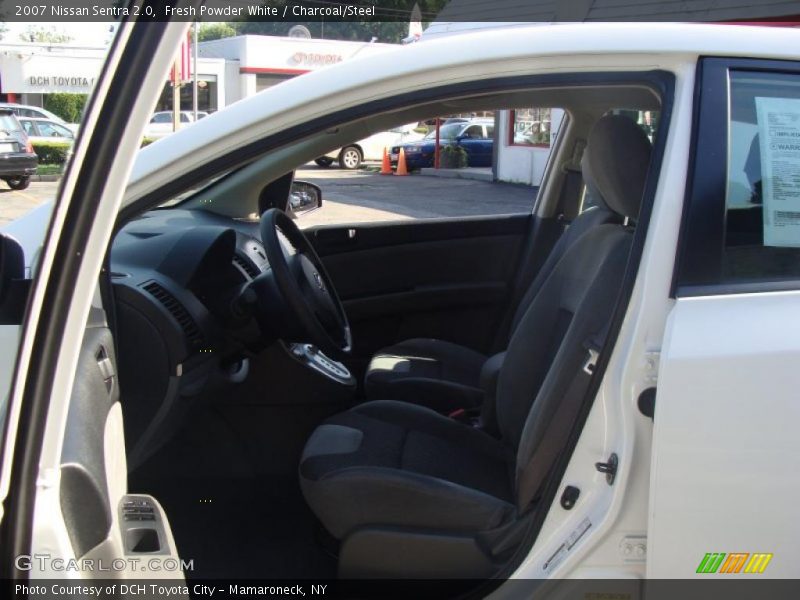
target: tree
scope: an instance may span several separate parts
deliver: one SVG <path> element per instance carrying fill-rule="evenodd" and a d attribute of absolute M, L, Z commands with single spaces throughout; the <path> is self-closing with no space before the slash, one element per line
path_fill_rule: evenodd
<path fill-rule="evenodd" d="M 236 36 L 238 31 L 229 23 L 205 23 L 200 25 L 198 32 L 198 41 L 201 42 Z"/>
<path fill-rule="evenodd" d="M 87 100 L 88 96 L 84 94 L 66 93 L 51 93 L 44 96 L 44 108 L 56 114 L 69 123 L 76 123 L 80 122 L 85 104 Z"/>
<path fill-rule="evenodd" d="M 19 36 L 22 41 L 44 43 L 67 43 L 74 39 L 70 35 L 63 32 L 59 32 L 53 28 L 47 29 L 43 27 L 36 27 L 32 25 L 27 28 L 25 32 Z"/>

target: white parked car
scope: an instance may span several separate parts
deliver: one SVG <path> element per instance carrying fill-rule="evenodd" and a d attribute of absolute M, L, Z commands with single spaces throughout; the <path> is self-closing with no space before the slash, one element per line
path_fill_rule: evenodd
<path fill-rule="evenodd" d="M 151 138 L 160 138 L 173 133 L 173 111 L 161 111 L 153 114 L 144 131 L 144 137 Z M 194 123 L 194 115 L 193 111 L 181 111 L 179 116 L 180 122 L 180 128 L 183 128 L 190 124 Z M 208 112 L 198 111 L 198 120 L 208 116 Z"/>
<path fill-rule="evenodd" d="M 0 103 L 0 108 L 6 108 L 11 109 L 18 117 L 24 117 L 42 119 L 47 119 L 66 127 L 74 133 L 78 130 L 79 124 L 73 123 L 68 123 L 63 119 L 50 111 L 41 107 L 29 105 L 25 105 L 14 103 Z"/>
<path fill-rule="evenodd" d="M 436 597 L 481 584 L 474 596 L 539 597 L 544 579 L 579 579 L 564 597 L 651 597 L 641 578 L 757 581 L 800 576 L 800 521 L 795 517 L 800 488 L 800 369 L 800 159 L 800 31 L 774 27 L 635 23 L 524 27 L 452 36 L 321 69 L 251 96 L 137 153 L 137 147 L 187 22 L 158 27 L 123 19 L 98 91 L 123 79 L 141 82 L 131 94 L 95 98 L 49 223 L 47 206 L 10 226 L 2 240 L 2 384 L 11 390 L 3 404 L 2 561 L 11 577 L 63 578 L 66 561 L 85 557 L 121 566 L 118 577 L 246 576 L 284 578 L 385 578 L 396 596 L 405 579 L 440 579 Z M 367 133 L 454 110 L 562 107 L 565 113 L 532 211 L 513 215 L 361 224 L 341 223 L 301 231 L 275 204 L 289 209 L 293 169 Z M 653 142 L 630 113 L 654 115 Z M 70 578 L 105 577 L 83 561 Z M 132 60 L 133 44 L 149 49 L 150 64 Z M 299 208 L 320 206 L 311 186 Z"/>
<path fill-rule="evenodd" d="M 341 168 L 352 170 L 358 169 L 364 161 L 378 161 L 382 160 L 384 149 L 388 150 L 393 146 L 422 139 L 425 131 L 418 131 L 418 123 L 410 123 L 381 132 L 372 135 L 359 141 L 331 151 L 324 156 L 314 160 L 319 166 L 328 167 L 337 161 Z"/>
<path fill-rule="evenodd" d="M 66 142 L 72 143 L 75 138 L 75 134 L 73 130 L 62 124 L 49 119 L 42 118 L 18 117 L 20 123 L 31 141 Z"/>

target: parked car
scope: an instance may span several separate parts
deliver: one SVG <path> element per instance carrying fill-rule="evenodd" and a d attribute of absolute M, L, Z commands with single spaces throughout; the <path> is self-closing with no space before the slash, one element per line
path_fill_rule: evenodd
<path fill-rule="evenodd" d="M 382 159 L 384 149 L 389 149 L 395 145 L 424 138 L 424 133 L 417 131 L 418 123 L 410 123 L 384 132 L 380 132 L 354 143 L 332 151 L 314 161 L 320 166 L 329 168 L 336 160 L 342 168 L 353 170 L 358 169 L 363 161 L 378 161 Z"/>
<path fill-rule="evenodd" d="M 160 138 L 173 133 L 173 111 L 161 111 L 153 114 L 144 132 L 144 137 L 153 138 Z M 193 111 L 181 111 L 179 116 L 180 120 L 180 129 L 195 122 Z M 198 120 L 205 118 L 209 114 L 204 111 L 198 111 Z"/>
<path fill-rule="evenodd" d="M 56 202 L 10 224 L 1 238 L 0 331 L 2 540 L 0 562 L 28 596 L 48 594 L 53 578 L 70 578 L 64 595 L 117 594 L 118 587 L 76 580 L 107 577 L 111 564 L 115 582 L 166 580 L 152 595 L 190 595 L 181 566 L 197 582 L 211 577 L 290 582 L 340 577 L 329 593 L 339 597 L 658 598 L 796 598 L 800 545 L 800 435 L 800 217 L 797 139 L 800 135 L 800 30 L 778 27 L 637 23 L 518 27 L 443 37 L 341 62 L 273 86 L 151 146 L 135 151 L 189 23 L 151 23 L 123 18 L 86 121 L 105 120 L 82 133 Z M 531 208 L 511 214 L 356 224 L 347 221 L 301 230 L 279 207 L 319 205 L 291 199 L 293 171 L 371 125 L 376 129 L 454 111 L 558 106 L 565 114 Z M 401 210 L 410 179 L 382 178 L 397 185 L 395 204 Z M 657 113 L 651 137 L 630 113 Z M 274 588 L 232 585 L 230 595 L 254 596 Z"/>
<path fill-rule="evenodd" d="M 0 176 L 12 189 L 19 190 L 27 188 L 30 182 L 30 176 L 35 174 L 38 164 L 38 157 L 34 152 L 30 141 L 13 111 L 0 106 Z"/>
<path fill-rule="evenodd" d="M 459 146 L 466 151 L 469 167 L 487 167 L 492 165 L 494 124 L 494 119 L 477 118 L 462 122 L 457 121 L 441 125 L 439 131 L 440 147 L 451 145 Z M 396 163 L 398 159 L 400 148 L 404 149 L 407 168 L 411 170 L 434 166 L 434 152 L 436 144 L 436 129 L 430 132 L 420 141 L 396 145 L 391 148 L 391 162 Z"/>
<path fill-rule="evenodd" d="M 7 108 L 13 111 L 17 117 L 23 117 L 47 119 L 64 126 L 76 133 L 79 125 L 74 123 L 68 123 L 62 118 L 50 111 L 41 107 L 29 105 L 25 105 L 14 103 L 0 103 L 0 108 Z"/>
<path fill-rule="evenodd" d="M 39 141 L 56 142 L 74 142 L 75 137 L 75 133 L 65 125 L 46 118 L 18 117 L 18 119 L 29 139 L 33 142 Z"/>

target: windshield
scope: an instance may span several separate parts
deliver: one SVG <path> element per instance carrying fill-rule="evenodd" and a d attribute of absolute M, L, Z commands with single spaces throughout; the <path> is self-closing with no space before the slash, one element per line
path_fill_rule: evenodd
<path fill-rule="evenodd" d="M 238 168 L 236 167 L 224 171 L 204 180 L 161 204 L 156 208 L 167 208 L 174 207 L 190 197 L 200 193 L 204 190 L 211 187 L 212 185 Z"/>
<path fill-rule="evenodd" d="M 440 139 L 455 139 L 460 131 L 463 127 L 464 124 L 458 123 L 456 124 L 451 124 L 445 125 L 440 127 Z M 435 128 L 424 137 L 427 139 L 435 139 L 436 135 Z"/>
<path fill-rule="evenodd" d="M 0 114 L 0 130 L 9 131 L 15 131 L 19 129 L 17 122 L 14 117 L 8 114 Z"/>

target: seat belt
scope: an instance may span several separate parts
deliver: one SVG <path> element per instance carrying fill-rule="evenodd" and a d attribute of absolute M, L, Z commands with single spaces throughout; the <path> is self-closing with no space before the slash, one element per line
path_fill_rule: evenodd
<path fill-rule="evenodd" d="M 517 493 L 517 504 L 523 514 L 531 508 L 556 459 L 563 448 L 571 431 L 594 374 L 597 360 L 606 338 L 610 323 L 597 335 L 591 337 L 583 344 L 587 351 L 587 356 L 581 368 L 570 384 L 548 426 L 539 445 L 519 474 Z"/>

